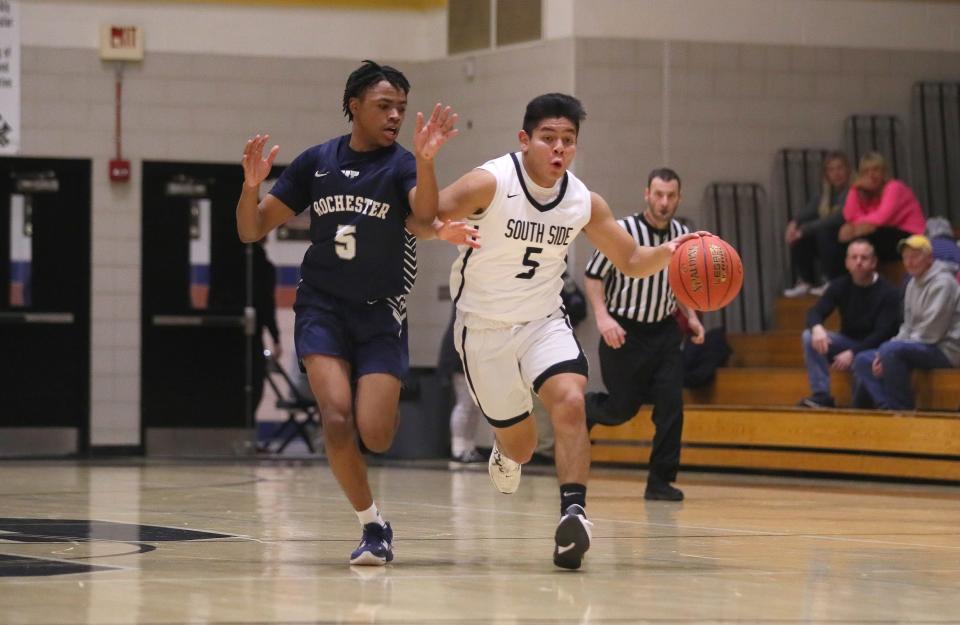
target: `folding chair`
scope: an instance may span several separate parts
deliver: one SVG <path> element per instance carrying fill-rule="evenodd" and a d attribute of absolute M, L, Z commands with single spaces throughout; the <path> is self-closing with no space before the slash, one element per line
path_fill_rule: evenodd
<path fill-rule="evenodd" d="M 264 350 L 264 356 L 267 362 L 265 378 L 277 397 L 276 407 L 287 412 L 288 419 L 278 426 L 269 439 L 261 446 L 261 450 L 278 454 L 283 452 L 292 441 L 298 437 L 305 443 L 310 453 L 316 453 L 311 430 L 311 426 L 316 429 L 320 429 L 319 411 L 313 398 L 304 396 L 288 373 L 284 370 L 270 350 Z M 281 391 L 273 375 L 278 374 L 287 387 L 287 392 Z M 271 447 L 279 441 L 277 448 Z"/>

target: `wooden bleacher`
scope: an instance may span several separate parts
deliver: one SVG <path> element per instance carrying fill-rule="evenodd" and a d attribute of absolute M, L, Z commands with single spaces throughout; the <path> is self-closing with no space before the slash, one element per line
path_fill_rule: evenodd
<path fill-rule="evenodd" d="M 843 408 L 850 405 L 852 380 L 849 373 L 831 372 L 831 390 L 840 407 L 836 410 L 796 408 L 796 402 L 809 394 L 800 338 L 806 312 L 816 298 L 779 299 L 775 305 L 776 330 L 760 334 L 728 334 L 733 353 L 726 366 L 718 370 L 715 382 L 707 388 L 684 391 L 685 415 L 682 461 L 685 468 L 714 468 L 960 481 L 960 368 L 914 373 L 917 412 L 866 411 Z M 594 463 L 646 464 L 653 432 L 649 408 L 645 406 L 633 421 L 617 427 L 596 426 L 591 432 Z M 839 327 L 836 314 L 825 324 L 832 329 Z"/>

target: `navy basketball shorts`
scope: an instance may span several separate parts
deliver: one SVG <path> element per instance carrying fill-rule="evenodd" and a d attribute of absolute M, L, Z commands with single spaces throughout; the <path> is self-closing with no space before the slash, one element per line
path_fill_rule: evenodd
<path fill-rule="evenodd" d="M 537 392 L 542 384 L 551 376 L 562 373 L 588 374 L 587 361 L 564 313 L 559 310 L 545 318 L 522 323 L 509 323 L 486 319 L 474 314 L 458 311 L 454 329 L 454 343 L 464 365 L 465 376 L 473 398 L 490 424 L 498 428 L 508 427 L 525 419 L 532 409 L 531 389 Z"/>
<path fill-rule="evenodd" d="M 318 354 L 340 358 L 350 363 L 353 379 L 372 373 L 385 373 L 402 380 L 406 377 L 409 367 L 408 332 L 405 316 L 397 314 L 398 307 L 391 305 L 391 300 L 383 299 L 370 302 L 352 302 L 320 291 L 300 281 L 294 306 L 295 316 L 294 338 L 297 355 L 301 362 L 306 356 Z"/>

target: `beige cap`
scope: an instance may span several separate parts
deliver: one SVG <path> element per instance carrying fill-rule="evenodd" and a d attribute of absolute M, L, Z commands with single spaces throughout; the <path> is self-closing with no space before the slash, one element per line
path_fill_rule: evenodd
<path fill-rule="evenodd" d="M 916 250 L 925 251 L 928 253 L 932 253 L 932 246 L 930 240 L 925 236 L 917 234 L 914 234 L 898 242 L 897 247 L 898 252 L 901 252 L 905 246 Z"/>

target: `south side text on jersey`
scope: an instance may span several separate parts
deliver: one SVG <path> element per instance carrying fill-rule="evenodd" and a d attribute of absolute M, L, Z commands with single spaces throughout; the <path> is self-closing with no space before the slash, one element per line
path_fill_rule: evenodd
<path fill-rule="evenodd" d="M 550 225 L 548 228 L 545 223 L 511 218 L 507 221 L 505 235 L 507 239 L 519 240 L 536 243 L 564 246 L 569 245 L 574 228 L 567 226 Z"/>

